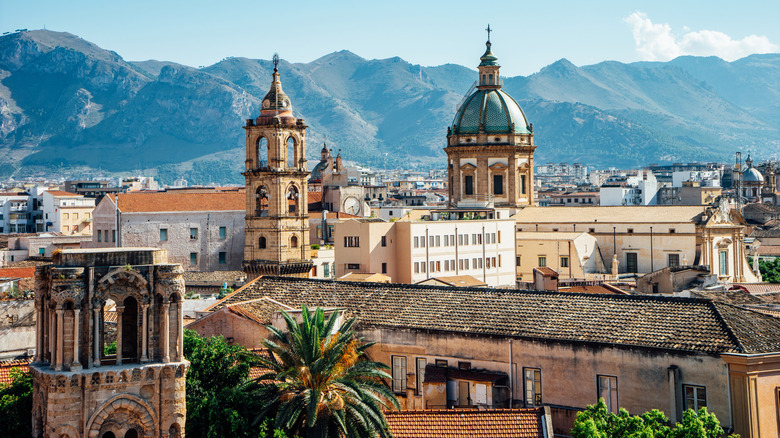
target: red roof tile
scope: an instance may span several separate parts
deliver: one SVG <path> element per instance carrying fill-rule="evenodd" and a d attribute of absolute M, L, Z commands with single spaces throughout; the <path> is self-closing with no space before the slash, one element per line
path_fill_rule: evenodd
<path fill-rule="evenodd" d="M 52 195 L 54 196 L 61 197 L 83 197 L 83 195 L 78 194 L 64 191 L 56 190 L 48 190 L 47 192 Z"/>
<path fill-rule="evenodd" d="M 385 412 L 389 428 L 394 438 L 537 438 L 546 436 L 542 424 L 544 412 L 543 408 L 537 409 L 501 409 L 493 410 L 459 409 L 391 412 Z"/>
<path fill-rule="evenodd" d="M 26 359 L 22 359 L 0 362 L 0 384 L 9 384 L 13 383 L 10 374 L 12 368 L 17 368 L 25 372 L 29 371 L 29 365 L 33 359 L 27 357 Z"/>
<path fill-rule="evenodd" d="M 235 192 L 198 193 L 170 192 L 135 192 L 120 194 L 111 197 L 112 201 L 118 197 L 119 209 L 125 213 L 148 212 L 210 211 L 244 211 L 246 207 L 246 194 L 242 191 Z"/>
<path fill-rule="evenodd" d="M 23 267 L 21 268 L 0 268 L 0 278 L 34 278 L 36 267 Z"/>

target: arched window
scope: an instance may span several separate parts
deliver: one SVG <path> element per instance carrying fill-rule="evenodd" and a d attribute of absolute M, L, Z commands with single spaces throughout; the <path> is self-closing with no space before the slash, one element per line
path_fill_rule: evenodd
<path fill-rule="evenodd" d="M 264 186 L 257 187 L 255 199 L 256 203 L 256 210 L 255 215 L 259 217 L 268 217 L 269 202 L 268 189 Z"/>
<path fill-rule="evenodd" d="M 295 140 L 293 137 L 289 137 L 287 141 L 287 168 L 294 168 L 298 167 L 295 154 Z"/>
<path fill-rule="evenodd" d="M 290 239 L 290 247 L 293 248 L 297 248 L 298 246 L 298 239 L 296 235 L 293 235 Z"/>
<path fill-rule="evenodd" d="M 288 208 L 288 213 L 297 213 L 301 210 L 299 208 L 300 196 L 299 191 L 295 185 L 290 185 L 287 192 L 286 197 L 287 202 L 289 207 Z"/>
<path fill-rule="evenodd" d="M 260 236 L 262 237 L 259 237 L 258 245 L 260 249 L 265 249 L 266 247 L 266 239 L 264 236 Z"/>
<path fill-rule="evenodd" d="M 132 297 L 128 297 L 123 301 L 124 309 L 122 315 L 122 356 L 123 362 L 134 362 L 138 360 L 138 305 L 136 299 Z"/>
<path fill-rule="evenodd" d="M 268 140 L 264 137 L 260 137 L 258 140 L 257 151 L 257 155 L 258 159 L 257 168 L 268 168 Z"/>
<path fill-rule="evenodd" d="M 484 85 L 486 82 L 486 75 L 483 74 L 482 77 L 482 84 Z"/>
<path fill-rule="evenodd" d="M 107 299 L 103 305 L 102 318 L 102 329 L 100 333 L 101 338 L 100 343 L 102 347 L 101 355 L 114 359 L 116 354 L 116 335 L 117 331 L 116 310 L 116 303 L 111 299 Z"/>
<path fill-rule="evenodd" d="M 489 82 L 490 84 L 494 84 L 493 75 L 494 74 L 489 74 Z"/>

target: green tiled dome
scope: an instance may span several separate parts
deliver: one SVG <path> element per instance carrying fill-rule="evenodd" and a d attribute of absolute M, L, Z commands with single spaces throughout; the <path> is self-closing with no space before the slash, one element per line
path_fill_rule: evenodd
<path fill-rule="evenodd" d="M 530 134 L 531 132 L 525 115 L 520 107 L 513 98 L 498 88 L 489 88 L 476 91 L 466 99 L 456 114 L 452 127 L 452 134 L 475 134 L 481 132 L 492 134 Z"/>

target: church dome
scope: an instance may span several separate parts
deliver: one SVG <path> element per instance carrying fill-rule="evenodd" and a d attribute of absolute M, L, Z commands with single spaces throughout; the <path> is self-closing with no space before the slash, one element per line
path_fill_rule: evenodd
<path fill-rule="evenodd" d="M 482 132 L 490 134 L 530 134 L 531 130 L 523 111 L 514 99 L 498 87 L 494 88 L 477 89 L 465 99 L 456 114 L 452 126 L 452 134 L 474 134 Z"/>
<path fill-rule="evenodd" d="M 743 172 L 743 182 L 759 182 L 759 183 L 764 181 L 763 175 L 754 167 L 750 167 Z"/>

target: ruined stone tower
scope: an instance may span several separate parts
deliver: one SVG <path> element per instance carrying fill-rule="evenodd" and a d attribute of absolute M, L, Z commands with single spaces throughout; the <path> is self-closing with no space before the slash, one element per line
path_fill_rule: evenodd
<path fill-rule="evenodd" d="M 33 437 L 51 438 L 183 438 L 186 414 L 185 377 L 189 364 L 183 357 L 183 322 L 182 302 L 184 291 L 181 265 L 167 263 L 167 253 L 163 250 L 147 248 L 118 248 L 95 250 L 65 250 L 54 256 L 53 264 L 36 270 L 36 302 L 37 324 L 36 355 L 30 368 L 34 379 L 33 413 Z M 116 354 L 106 354 L 106 347 L 111 345 L 116 340 Z"/>
<path fill-rule="evenodd" d="M 275 55 L 273 79 L 270 90 L 263 99 L 260 117 L 246 120 L 246 147 L 245 176 L 247 197 L 245 233 L 244 268 L 250 279 L 260 275 L 283 275 L 307 277 L 313 265 L 310 259 L 307 184 L 309 173 L 306 168 L 305 147 L 306 126 L 303 120 L 293 116 L 291 102 L 282 89 L 278 69 L 278 59 Z"/>

